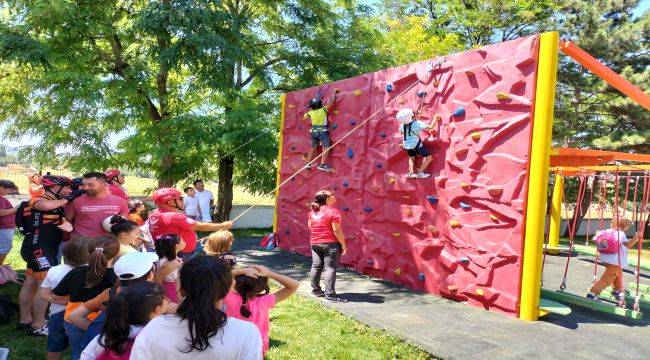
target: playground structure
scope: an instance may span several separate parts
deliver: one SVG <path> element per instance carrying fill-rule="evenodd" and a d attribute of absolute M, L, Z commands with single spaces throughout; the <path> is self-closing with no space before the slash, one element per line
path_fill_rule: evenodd
<path fill-rule="evenodd" d="M 336 193 L 349 249 L 342 262 L 360 272 L 423 291 L 528 320 L 535 320 L 539 315 L 547 187 L 551 164 L 564 167 L 565 172 L 607 171 L 597 167 L 615 160 L 648 163 L 650 156 L 612 153 L 605 154 L 573 149 L 550 149 L 558 49 L 562 50 L 646 108 L 650 108 L 648 96 L 571 44 L 559 42 L 556 32 L 527 37 L 430 60 L 380 71 L 318 87 L 296 91 L 283 96 L 274 229 L 282 248 L 309 255 L 307 220 L 310 199 L 317 190 L 328 189 Z M 334 142 L 329 162 L 337 170 L 332 174 L 305 169 L 309 123 L 301 120 L 310 99 L 321 94 L 326 100 L 336 89 L 340 89 L 339 100 L 330 115 L 330 131 Z M 402 149 L 395 114 L 404 107 L 419 109 L 418 118 L 436 125 L 423 142 L 434 157 L 428 179 L 405 179 L 407 156 Z M 548 311 L 564 312 L 554 303 L 544 299 L 543 306 Z M 650 170 L 649 165 L 635 165 L 635 169 Z M 587 158 L 589 162 L 575 162 L 576 156 Z"/>

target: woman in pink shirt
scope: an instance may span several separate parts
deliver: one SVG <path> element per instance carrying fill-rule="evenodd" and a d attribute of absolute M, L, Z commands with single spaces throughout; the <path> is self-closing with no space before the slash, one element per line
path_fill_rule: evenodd
<path fill-rule="evenodd" d="M 332 206 L 337 202 L 335 196 L 330 192 L 326 190 L 320 190 L 315 195 L 314 200 L 311 204 L 312 211 L 309 213 L 308 224 L 310 231 L 310 241 L 312 256 L 312 265 L 310 273 L 310 277 L 313 295 L 319 297 L 325 297 L 327 300 L 335 302 L 347 302 L 347 300 L 337 296 L 335 291 L 336 271 L 339 264 L 340 256 L 347 252 L 347 248 L 341 226 L 341 212 Z M 320 279 L 324 268 L 325 272 L 325 291 L 321 290 Z"/>
<path fill-rule="evenodd" d="M 286 276 L 275 273 L 263 266 L 252 265 L 252 267 L 258 270 L 257 278 L 253 278 L 245 275 L 240 275 L 236 277 L 234 287 L 235 291 L 231 290 L 224 299 L 225 311 L 228 316 L 247 321 L 253 322 L 260 331 L 262 337 L 265 354 L 269 349 L 269 332 L 270 328 L 269 315 L 269 311 L 279 302 L 289 297 L 298 289 L 299 285 L 297 281 Z M 268 278 L 274 279 L 284 287 L 272 294 L 269 294 L 270 290 L 268 284 Z"/>

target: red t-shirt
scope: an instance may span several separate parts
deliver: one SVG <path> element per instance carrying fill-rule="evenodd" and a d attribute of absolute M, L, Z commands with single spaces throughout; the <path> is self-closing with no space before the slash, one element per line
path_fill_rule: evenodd
<path fill-rule="evenodd" d="M 106 234 L 102 226 L 103 219 L 113 215 L 121 215 L 128 218 L 129 210 L 126 201 L 119 197 L 109 194 L 103 198 L 91 198 L 86 193 L 65 206 L 65 218 L 72 223 L 74 229 L 70 236 L 82 235 L 94 237 L 95 236 Z"/>
<path fill-rule="evenodd" d="M 13 229 L 15 226 L 15 213 L 11 213 L 11 214 L 0 216 L 0 229 Z M 13 208 L 12 204 L 5 198 L 0 196 L 0 209 L 9 209 Z"/>
<path fill-rule="evenodd" d="M 341 213 L 335 208 L 328 206 L 322 206 L 318 212 L 311 211 L 309 214 L 309 218 L 311 222 L 311 235 L 310 244 L 337 243 L 338 241 L 334 233 L 332 226 L 333 223 L 341 223 Z"/>
<path fill-rule="evenodd" d="M 108 187 L 110 194 L 119 197 L 123 199 L 128 203 L 130 199 L 129 197 L 124 190 L 120 187 L 113 184 L 109 184 Z"/>
<path fill-rule="evenodd" d="M 150 231 L 154 241 L 159 236 L 170 234 L 175 234 L 184 240 L 186 245 L 182 252 L 193 252 L 196 248 L 197 236 L 193 229 L 196 221 L 186 216 L 185 214 L 167 210 L 158 209 L 151 213 L 148 218 Z"/>

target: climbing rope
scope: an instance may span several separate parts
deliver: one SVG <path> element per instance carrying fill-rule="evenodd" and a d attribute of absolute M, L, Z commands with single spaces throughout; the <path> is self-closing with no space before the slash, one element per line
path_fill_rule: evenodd
<path fill-rule="evenodd" d="M 589 199 L 587 213 L 587 226 L 585 238 L 585 245 L 586 247 L 589 243 L 590 230 L 591 214 L 591 205 L 593 201 L 594 193 L 595 181 L 596 183 L 597 176 L 593 176 L 595 177 L 590 177 L 590 181 L 588 181 L 588 183 L 590 191 Z"/>
<path fill-rule="evenodd" d="M 578 215 L 580 212 L 582 200 L 584 196 L 586 185 L 586 177 L 584 174 L 579 181 L 578 193 L 574 210 L 573 218 L 572 222 L 569 226 L 569 250 L 566 263 L 563 277 L 562 282 L 560 286 L 560 290 L 563 291 L 567 288 L 567 278 L 570 260 L 572 256 L 574 244 L 574 239 L 576 230 L 576 226 Z M 565 212 L 568 219 L 568 209 L 565 203 Z M 563 197 L 563 204 L 564 202 L 564 195 Z"/>
<path fill-rule="evenodd" d="M 377 114 L 384 110 L 388 105 L 400 97 L 416 85 L 420 81 L 417 79 L 403 91 L 389 101 L 382 107 L 369 116 L 346 133 L 329 147 L 322 151 L 324 152 L 332 149 L 350 135 L 364 125 Z M 267 193 L 255 203 L 245 210 L 232 220 L 234 222 L 265 200 L 265 196 L 270 196 L 292 179 L 296 177 L 300 172 L 304 170 L 322 156 L 322 152 L 320 156 L 317 156 L 294 173 L 282 182 L 272 190 Z"/>
<path fill-rule="evenodd" d="M 601 184 L 601 195 L 599 201 L 598 214 L 599 220 L 598 231 L 604 230 L 604 212 L 606 203 L 605 201 L 607 193 L 607 185 L 609 178 L 609 173 L 601 174 L 602 179 Z M 594 265 L 594 273 L 592 281 L 592 284 L 597 281 L 598 273 L 598 263 L 600 254 L 597 250 Z"/>
<path fill-rule="evenodd" d="M 641 202 L 641 207 L 640 211 L 635 211 L 637 218 L 635 218 L 635 224 L 640 218 L 640 230 L 636 232 L 639 237 L 637 245 L 637 262 L 635 275 L 636 277 L 636 290 L 635 299 L 633 307 L 635 311 L 640 311 L 640 274 L 641 256 L 643 241 L 647 218 L 645 211 L 648 205 L 650 190 L 649 173 L 646 171 L 644 175 L 643 195 L 643 199 Z M 635 199 L 636 197 L 636 188 L 639 182 L 638 177 L 637 178 L 635 189 Z M 636 210 L 637 205 L 635 201 L 634 205 Z"/>

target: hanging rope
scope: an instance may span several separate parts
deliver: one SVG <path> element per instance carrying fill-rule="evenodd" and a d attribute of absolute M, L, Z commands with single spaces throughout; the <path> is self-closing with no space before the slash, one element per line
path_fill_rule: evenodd
<path fill-rule="evenodd" d="M 625 191 L 623 206 L 623 212 L 622 216 L 625 217 L 627 207 L 628 203 L 628 195 L 630 182 L 631 176 L 631 172 L 628 171 L 627 174 L 626 186 Z"/>
<path fill-rule="evenodd" d="M 609 178 L 609 173 L 601 174 L 602 179 L 601 184 L 601 195 L 599 201 L 598 214 L 599 218 L 599 222 L 598 231 L 604 230 L 604 212 L 606 203 L 607 189 L 607 185 Z M 594 273 L 592 281 L 592 284 L 597 281 L 598 271 L 598 265 L 600 252 L 596 251 L 596 255 L 594 263 Z"/>
<path fill-rule="evenodd" d="M 569 226 L 569 250 L 566 263 L 563 277 L 562 282 L 560 286 L 560 290 L 563 291 L 566 289 L 567 278 L 570 260 L 572 256 L 574 244 L 574 236 L 575 236 L 577 220 L 580 212 L 582 200 L 584 196 L 586 185 L 586 177 L 584 174 L 580 179 L 579 183 L 578 192 L 576 203 L 574 210 L 573 218 L 572 222 Z M 565 204 L 565 211 L 568 219 L 568 210 Z"/>
<path fill-rule="evenodd" d="M 400 97 L 416 85 L 420 81 L 417 79 L 403 91 L 387 102 L 384 106 L 380 108 L 346 133 L 329 147 L 322 152 L 332 149 L 350 135 L 364 125 L 377 114 L 382 111 L 391 103 Z M 322 154 L 317 156 L 294 173 L 269 192 L 263 196 L 255 203 L 245 210 L 232 220 L 234 222 L 243 216 L 255 207 L 265 200 L 265 196 L 270 196 L 292 179 L 296 177 L 300 172 L 304 170 L 310 165 L 319 159 Z"/>
<path fill-rule="evenodd" d="M 588 205 L 587 216 L 587 226 L 585 240 L 585 245 L 586 247 L 589 243 L 590 228 L 591 216 L 591 205 L 593 201 L 594 194 L 594 190 L 595 182 L 597 178 L 595 175 L 594 177 L 590 178 L 592 180 L 590 186 L 589 184 L 590 193 Z"/>
<path fill-rule="evenodd" d="M 647 218 L 645 211 L 648 205 L 648 201 L 650 197 L 650 185 L 648 171 L 644 175 L 643 195 L 643 199 L 641 202 L 641 209 L 635 213 L 641 218 L 640 224 L 641 228 L 637 232 L 637 236 L 639 236 L 637 247 L 637 252 L 636 281 L 636 290 L 635 299 L 633 307 L 634 311 L 639 311 L 640 307 L 640 276 L 641 254 L 643 247 L 643 241 Z M 638 176 L 635 188 L 638 186 Z M 635 190 L 635 199 L 636 197 L 636 188 Z M 635 201 L 635 210 L 637 205 Z M 638 218 L 634 220 L 638 220 Z"/>
<path fill-rule="evenodd" d="M 541 267 L 541 272 L 542 276 L 541 281 L 541 287 L 543 287 L 543 283 L 544 279 L 543 278 L 545 262 L 546 257 L 547 253 L 548 244 L 550 241 L 550 211 L 552 204 L 552 196 L 548 198 L 546 206 L 547 212 L 546 210 L 545 219 L 547 219 L 545 226 L 545 238 L 543 255 L 543 259 Z"/>

